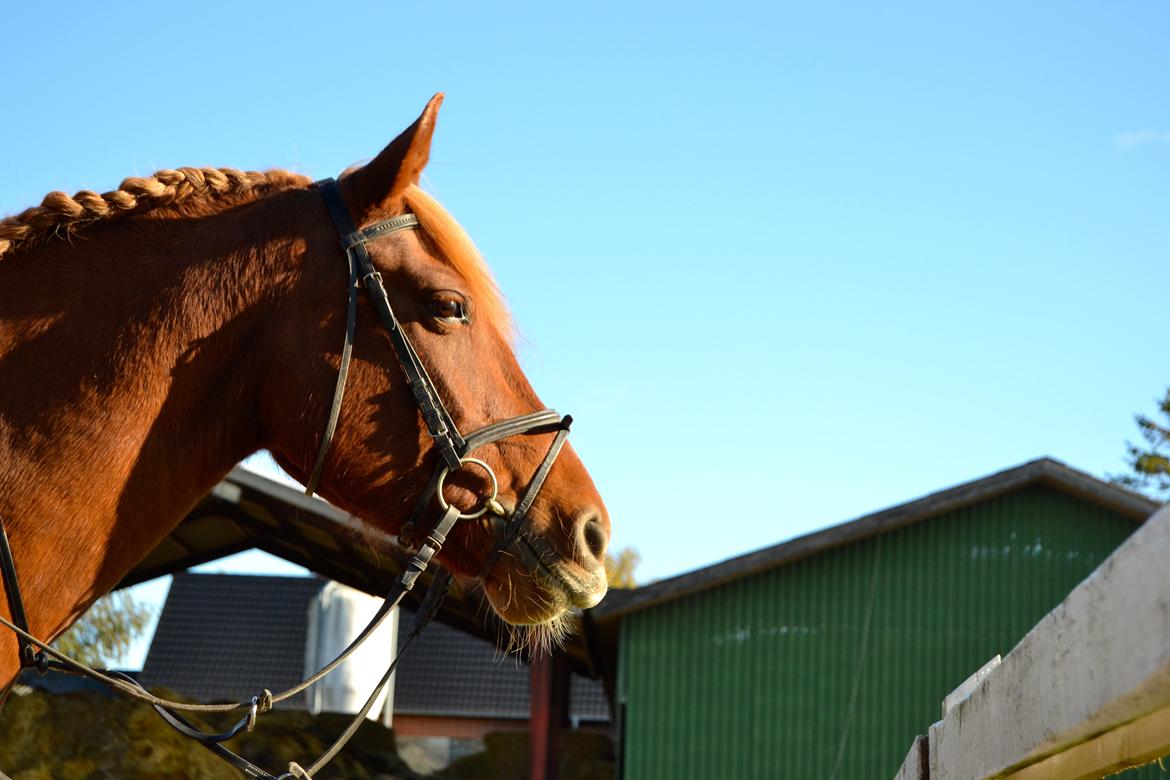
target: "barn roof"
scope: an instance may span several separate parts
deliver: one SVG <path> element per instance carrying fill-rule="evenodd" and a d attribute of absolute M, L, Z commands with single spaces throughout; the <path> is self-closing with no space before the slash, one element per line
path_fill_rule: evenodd
<path fill-rule="evenodd" d="M 405 566 L 407 555 L 391 536 L 373 530 L 321 499 L 306 496 L 302 492 L 239 467 L 232 470 L 143 561 L 128 574 L 118 587 L 136 584 L 253 548 L 264 551 L 326 577 L 375 596 L 384 596 Z M 443 603 L 435 620 L 493 643 L 505 638 L 507 630 L 486 603 L 481 589 L 465 590 L 455 585 Z M 586 639 L 579 635 L 568 638 L 565 648 L 576 670 L 594 673 Z M 408 607 L 417 606 L 428 587 L 434 569 L 425 573 L 403 604 Z"/>
<path fill-rule="evenodd" d="M 791 540 L 628 591 L 615 591 L 589 613 L 592 623 L 608 623 L 628 614 L 765 571 L 870 537 L 896 530 L 980 502 L 1033 485 L 1044 485 L 1114 511 L 1139 523 L 1149 517 L 1160 505 L 1146 497 L 1106 482 L 1051 458 L 1042 458 L 1012 468 Z"/>
<path fill-rule="evenodd" d="M 528 720 L 530 712 L 530 669 L 514 656 L 505 656 L 492 644 L 445 625 L 433 624 L 413 641 L 410 651 L 404 654 L 396 680 L 394 710 L 395 714 Z M 570 678 L 569 719 L 599 722 L 610 720 L 609 705 L 601 683 L 573 673 Z M 399 647 L 415 615 L 410 609 L 403 609 L 400 619 Z"/>

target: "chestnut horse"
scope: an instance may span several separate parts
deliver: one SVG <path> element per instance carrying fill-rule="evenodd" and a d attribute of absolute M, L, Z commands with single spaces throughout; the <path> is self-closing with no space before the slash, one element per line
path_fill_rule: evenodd
<path fill-rule="evenodd" d="M 180 169 L 127 180 L 113 193 L 51 193 L 41 205 L 0 222 L 0 516 L 7 527 L 33 635 L 54 638 L 124 577 L 239 460 L 264 447 L 302 483 L 310 475 L 329 413 L 346 323 L 345 259 L 322 198 L 307 178 L 287 172 L 247 173 L 224 169 Z M 463 431 L 544 408 L 518 366 L 510 343 L 511 325 L 497 288 L 470 240 L 449 214 L 418 188 L 442 96 L 436 95 L 416 122 L 371 161 L 340 179 L 341 196 L 358 226 L 413 211 L 421 228 L 388 235 L 368 244 L 398 317 L 456 423 Z M 436 464 L 432 444 L 376 314 L 362 295 L 348 388 L 317 492 L 367 525 L 392 534 L 398 532 Z M 610 524 L 600 497 L 578 458 L 566 447 L 528 515 L 528 536 L 541 546 L 541 562 L 505 551 L 482 583 L 494 611 L 511 624 L 556 626 L 569 609 L 594 606 L 607 591 L 603 562 Z M 476 452 L 497 474 L 501 504 L 515 503 L 545 455 L 552 434 L 505 439 Z M 486 520 L 459 523 L 439 557 L 456 575 L 477 576 L 496 539 Z M 474 504 L 483 487 L 475 469 L 457 471 L 445 493 L 455 504 Z M 16 640 L 5 631 L 0 640 L 0 690 L 14 678 L 19 666 Z"/>

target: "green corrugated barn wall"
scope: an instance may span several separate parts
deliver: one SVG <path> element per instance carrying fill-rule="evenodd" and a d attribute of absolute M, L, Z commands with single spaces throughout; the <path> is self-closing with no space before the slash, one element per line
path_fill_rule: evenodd
<path fill-rule="evenodd" d="M 621 627 L 618 691 L 624 780 L 776 778 L 892 780 L 914 738 L 940 717 L 941 699 L 996 654 L 1004 654 L 1137 527 L 1133 520 L 1051 488 L 1034 486 L 626 616 Z M 1155 766 L 1128 772 L 1125 778 L 1168 777 Z"/>

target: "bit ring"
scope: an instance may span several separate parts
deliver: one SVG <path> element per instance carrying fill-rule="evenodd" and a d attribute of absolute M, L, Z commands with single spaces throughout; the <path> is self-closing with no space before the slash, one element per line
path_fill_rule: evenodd
<path fill-rule="evenodd" d="M 484 500 L 484 504 L 479 510 L 469 513 L 459 512 L 458 519 L 474 519 L 483 516 L 496 501 L 498 494 L 498 482 L 493 470 L 486 462 L 476 458 L 465 457 L 460 459 L 460 465 L 475 465 L 481 468 L 489 478 L 492 486 L 491 495 Z M 443 494 L 446 477 L 451 472 L 450 468 L 444 468 L 439 477 L 436 489 L 436 496 L 441 508 L 446 511 L 450 506 Z"/>

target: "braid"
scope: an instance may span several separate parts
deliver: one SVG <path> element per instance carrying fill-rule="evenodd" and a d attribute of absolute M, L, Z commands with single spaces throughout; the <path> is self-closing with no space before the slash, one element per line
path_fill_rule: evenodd
<path fill-rule="evenodd" d="M 39 206 L 29 208 L 16 215 L 0 220 L 0 256 L 19 245 L 74 230 L 95 222 L 112 220 L 124 215 L 143 212 L 160 207 L 178 205 L 200 195 L 212 198 L 227 196 L 261 195 L 282 187 L 301 182 L 302 177 L 285 171 L 245 172 L 229 168 L 186 168 L 161 170 L 149 177 L 133 177 L 125 179 L 116 190 L 100 194 L 85 189 L 71 196 L 59 191 L 49 193 Z"/>

